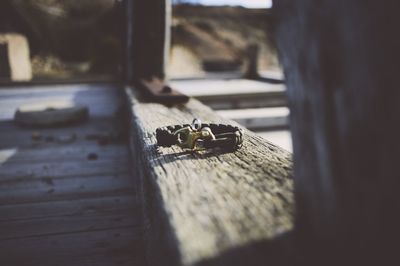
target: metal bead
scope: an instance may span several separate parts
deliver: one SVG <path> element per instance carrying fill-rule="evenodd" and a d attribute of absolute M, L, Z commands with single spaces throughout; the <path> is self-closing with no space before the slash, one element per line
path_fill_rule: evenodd
<path fill-rule="evenodd" d="M 192 121 L 192 122 L 191 126 L 193 130 L 198 131 L 201 129 L 202 123 L 200 119 L 196 118 Z"/>

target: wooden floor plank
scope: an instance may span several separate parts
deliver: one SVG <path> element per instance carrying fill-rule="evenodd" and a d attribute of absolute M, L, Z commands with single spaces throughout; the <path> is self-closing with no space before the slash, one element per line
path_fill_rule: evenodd
<path fill-rule="evenodd" d="M 257 108 L 247 109 L 225 110 L 221 110 L 216 112 L 224 118 L 230 119 L 247 128 L 251 130 L 265 130 L 273 128 L 288 128 L 289 124 L 289 109 L 286 107 L 271 107 L 267 108 Z"/>
<path fill-rule="evenodd" d="M 135 179 L 131 176 L 130 153 L 127 144 L 127 139 L 123 138 L 124 126 L 123 116 L 119 116 L 122 102 L 121 94 L 115 86 L 80 86 L 43 87 L 41 88 L 9 90 L 0 89 L 0 260 L 2 265 L 34 266 L 63 265 L 85 266 L 144 265 L 142 216 L 135 185 Z M 15 109 L 22 104 L 39 102 L 70 101 L 74 103 L 87 105 L 90 110 L 90 119 L 84 123 L 54 128 L 27 128 L 16 125 L 12 120 Z"/>
<path fill-rule="evenodd" d="M 197 99 L 216 110 L 271 107 L 286 106 L 287 102 L 285 91 L 286 89 L 284 84 L 273 84 L 261 81 L 241 79 L 223 79 L 205 80 L 200 79 L 196 80 L 176 80 L 171 82 L 171 86 L 181 92 Z"/>
<path fill-rule="evenodd" d="M 3 265 L 8 265 L 29 266 L 33 265 L 48 266 L 72 266 L 88 266 L 139 265 L 145 265 L 143 259 L 143 247 L 141 244 L 141 229 L 134 227 L 121 228 L 108 230 L 93 231 L 84 233 L 69 234 L 35 237 L 24 239 L 16 239 L 5 241 L 0 241 L 0 257 Z"/>
<path fill-rule="evenodd" d="M 36 146 L 46 144 L 50 145 L 71 144 L 76 144 L 82 141 L 89 143 L 97 143 L 93 137 L 99 137 L 104 136 L 108 138 L 110 143 L 121 143 L 120 139 L 118 138 L 121 134 L 122 127 L 120 127 L 112 121 L 103 119 L 99 119 L 98 121 L 91 121 L 81 124 L 73 126 L 68 126 L 57 128 L 22 128 L 16 125 L 11 121 L 0 122 L 0 149 L 11 148 L 38 147 Z M 39 137 L 39 141 L 34 139 L 35 135 Z M 52 138 L 52 141 L 47 140 Z"/>
<path fill-rule="evenodd" d="M 8 182 L 13 182 L 26 180 L 45 179 L 54 179 L 66 177 L 75 177 L 79 176 L 81 177 L 97 175 L 108 175 L 128 173 L 129 171 L 128 162 L 128 158 L 121 158 L 123 159 L 113 160 L 105 159 L 91 160 L 85 159 L 81 161 L 76 161 L 40 162 L 24 162 L 23 164 L 7 163 L 3 163 L 0 167 L 0 184 Z"/>
<path fill-rule="evenodd" d="M 6 185 L 0 186 L 0 205 L 17 204 L 31 202 L 56 201 L 63 200 L 68 200 L 93 197 L 119 195 L 122 193 L 135 193 L 133 181 L 128 175 L 124 174 L 123 175 L 105 176 L 89 176 L 84 178 L 80 177 L 74 178 L 48 179 L 35 180 L 20 182 L 9 183 Z"/>
<path fill-rule="evenodd" d="M 29 147 L 21 149 L 8 149 L 0 150 L 0 162 L 7 163 L 34 163 L 60 161 L 83 161 L 87 160 L 89 154 L 97 154 L 99 161 L 100 159 L 113 160 L 117 160 L 129 158 L 129 152 L 124 145 L 113 145 L 101 146 L 94 142 L 81 142 L 83 141 L 66 145 L 58 144 L 37 143 L 38 145 L 34 147 Z"/>
<path fill-rule="evenodd" d="M 133 204 L 125 209 L 121 209 L 98 212 L 91 212 L 83 214 L 79 214 L 55 217 L 34 218 L 28 219 L 9 221 L 0 222 L 0 241 L 5 240 L 21 238 L 27 238 L 37 236 L 61 234 L 83 232 L 116 228 L 134 226 L 140 226 L 140 220 L 138 208 L 134 208 Z"/>
<path fill-rule="evenodd" d="M 0 107 L 0 120 L 12 119 L 17 108 L 22 105 L 42 103 L 63 102 L 84 105 L 88 106 L 90 110 L 90 116 L 113 117 L 118 110 L 122 102 L 121 94 L 114 88 L 108 85 L 103 85 L 93 84 L 91 85 L 83 85 L 41 86 L 23 89 L 12 89 L 2 88 L 0 91 L 0 96 L 2 104 Z"/>
<path fill-rule="evenodd" d="M 137 205 L 137 197 L 132 193 L 124 195 L 112 196 L 104 196 L 89 198 L 69 200 L 38 202 L 30 202 L 22 204 L 12 204 L 0 206 L 0 222 L 41 218 L 67 216 L 76 215 L 80 216 L 90 213 L 100 213 L 113 211 L 124 210 L 131 208 L 135 209 Z"/>

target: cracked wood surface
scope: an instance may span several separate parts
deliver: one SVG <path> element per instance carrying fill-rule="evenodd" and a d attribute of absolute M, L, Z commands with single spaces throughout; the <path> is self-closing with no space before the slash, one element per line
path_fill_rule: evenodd
<path fill-rule="evenodd" d="M 142 178 L 142 194 L 145 206 L 144 210 L 145 220 L 148 225 L 146 236 L 147 242 L 148 261 L 153 265 L 239 265 L 264 264 L 268 256 L 282 254 L 283 250 L 276 249 L 275 244 L 279 238 L 292 230 L 294 208 L 291 154 L 246 130 L 244 144 L 241 149 L 233 153 L 225 153 L 217 150 L 198 153 L 183 152 L 179 147 L 163 148 L 156 145 L 155 131 L 157 127 L 175 124 L 190 123 L 195 116 L 204 122 L 235 123 L 224 119 L 196 100 L 191 99 L 186 106 L 168 107 L 154 103 L 146 103 L 141 101 L 134 90 L 126 88 L 132 109 L 131 142 L 135 165 L 141 165 L 139 174 Z"/>

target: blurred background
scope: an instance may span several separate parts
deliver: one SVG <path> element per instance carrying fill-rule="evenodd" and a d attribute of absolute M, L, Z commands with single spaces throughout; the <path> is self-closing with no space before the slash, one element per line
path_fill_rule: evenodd
<path fill-rule="evenodd" d="M 288 120 L 289 112 L 287 106 L 283 77 L 275 47 L 271 1 L 267 0 L 172 0 L 173 6 L 171 24 L 171 45 L 167 73 L 172 86 L 186 94 L 197 98 L 214 109 L 221 115 L 234 120 L 263 137 L 290 151 L 292 150 Z M 121 79 L 122 75 L 126 27 L 123 19 L 125 12 L 123 0 L 6 0 L 0 2 L 0 82 L 6 84 L 13 82 L 66 82 L 109 81 Z"/>
<path fill-rule="evenodd" d="M 256 44 L 259 50 L 258 65 L 260 71 L 280 71 L 273 38 L 272 17 L 266 1 L 211 0 L 174 0 L 172 27 L 172 40 L 171 59 L 168 69 L 171 78 L 203 76 L 207 73 L 227 71 L 241 73 L 245 70 L 249 45 Z"/>
<path fill-rule="evenodd" d="M 283 75 L 278 58 L 275 44 L 273 15 L 271 11 L 272 3 L 267 0 L 174 0 L 172 24 L 172 38 L 170 58 L 167 70 L 174 87 L 189 95 L 196 97 L 206 104 L 210 106 L 223 116 L 232 119 L 270 141 L 292 152 L 292 146 L 289 128 L 289 112 L 287 105 L 283 80 Z"/>

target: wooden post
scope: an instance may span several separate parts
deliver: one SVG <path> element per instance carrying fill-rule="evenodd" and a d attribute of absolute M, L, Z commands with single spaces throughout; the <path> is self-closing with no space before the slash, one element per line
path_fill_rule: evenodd
<path fill-rule="evenodd" d="M 170 0 L 148 0 L 144 1 L 133 1 L 131 8 L 133 9 L 132 18 L 132 63 L 133 61 L 132 70 L 136 79 L 143 78 L 149 78 L 153 76 L 161 78 L 165 78 L 165 65 L 167 62 L 167 57 L 169 52 L 170 34 L 170 26 L 171 4 Z"/>
<path fill-rule="evenodd" d="M 399 84 L 400 40 L 398 33 L 400 2 L 391 0 L 378 3 L 374 0 L 353 1 L 341 0 L 314 1 L 310 0 L 276 0 L 274 6 L 278 21 L 277 30 L 278 45 L 287 80 L 294 148 L 295 170 L 295 188 L 297 209 L 296 226 L 299 254 L 314 265 L 389 265 L 399 265 L 398 242 L 400 234 L 400 156 L 400 93 Z"/>
<path fill-rule="evenodd" d="M 0 58 L 1 63 L 0 64 L 0 77 L 5 77 L 13 81 L 28 81 L 32 79 L 32 71 L 30 57 L 30 51 L 28 41 L 26 37 L 20 34 L 11 33 L 7 34 L 0 34 L 0 43 L 1 47 Z"/>
<path fill-rule="evenodd" d="M 10 79 L 11 77 L 11 72 L 9 59 L 8 54 L 8 43 L 0 43 L 0 78 L 3 79 Z"/>
<path fill-rule="evenodd" d="M 134 23 L 133 8 L 133 0 L 125 0 L 124 2 L 124 6 L 126 22 L 125 30 L 126 34 L 124 36 L 125 49 L 125 53 L 123 62 L 123 66 L 124 70 L 123 72 L 125 83 L 129 84 L 132 83 L 133 79 L 133 27 Z"/>
<path fill-rule="evenodd" d="M 244 78 L 251 79 L 259 79 L 260 77 L 258 71 L 258 63 L 259 51 L 259 47 L 257 44 L 253 43 L 253 44 L 248 45 L 247 50 L 247 68 L 245 72 Z"/>

